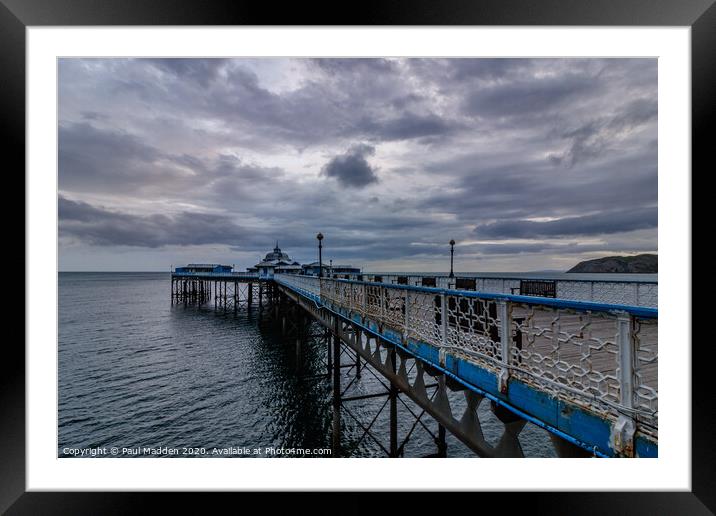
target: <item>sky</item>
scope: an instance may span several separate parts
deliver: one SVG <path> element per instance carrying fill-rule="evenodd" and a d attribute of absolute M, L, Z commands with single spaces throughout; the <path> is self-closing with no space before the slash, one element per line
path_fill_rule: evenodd
<path fill-rule="evenodd" d="M 657 59 L 357 59 L 296 58 L 176 59 L 59 59 L 58 198 L 60 271 L 163 271 L 188 263 L 226 263 L 242 269 L 258 262 L 277 243 L 301 264 L 317 260 L 316 233 L 323 232 L 323 260 L 361 267 L 366 271 L 443 272 L 449 270 L 449 239 L 455 239 L 455 270 L 466 272 L 512 272 L 568 269 L 584 259 L 657 252 Z"/>

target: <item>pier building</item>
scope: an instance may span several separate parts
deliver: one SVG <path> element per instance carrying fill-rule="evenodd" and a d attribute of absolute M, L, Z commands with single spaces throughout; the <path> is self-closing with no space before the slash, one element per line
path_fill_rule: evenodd
<path fill-rule="evenodd" d="M 324 277 L 331 277 L 335 275 L 340 275 L 345 279 L 354 278 L 361 274 L 361 269 L 357 267 L 353 267 L 352 265 L 341 265 L 325 264 L 325 262 L 322 266 Z M 303 275 L 318 276 L 319 266 L 319 262 L 313 262 L 311 263 L 302 265 Z"/>
<path fill-rule="evenodd" d="M 271 277 L 275 274 L 300 274 L 303 270 L 300 263 L 290 259 L 289 255 L 281 250 L 276 241 L 276 245 L 272 252 L 267 253 L 263 260 L 252 267 L 247 268 L 247 272 L 252 273 L 257 273 L 262 276 Z"/>
<path fill-rule="evenodd" d="M 579 280 L 554 277 L 485 277 L 436 274 L 428 276 L 407 273 L 362 274 L 360 279 L 328 278 L 296 273 L 302 268 L 277 247 L 249 273 L 176 270 L 172 275 L 172 303 L 201 304 L 214 300 L 214 308 L 222 311 L 258 308 L 261 313 L 273 319 L 296 352 L 297 364 L 308 339 L 318 339 L 325 351 L 325 378 L 333 384 L 332 456 L 351 456 L 341 437 L 341 418 L 351 418 L 364 430 L 363 436 L 379 442 L 371 423 L 358 419 L 350 403 L 366 398 L 384 396 L 389 414 L 389 444 L 381 447 L 387 456 L 400 457 L 413 430 L 419 425 L 434 436 L 437 457 L 446 455 L 448 431 L 481 457 L 523 457 L 520 435 L 527 423 L 544 430 L 545 440 L 559 457 L 658 457 L 658 302 L 656 281 Z M 385 391 L 352 396 L 347 392 L 367 366 L 384 380 Z M 415 420 L 409 433 L 398 435 L 398 404 L 411 400 L 420 411 L 408 411 Z M 489 439 L 483 430 L 489 413 L 491 428 L 498 421 L 501 437 Z M 433 434 L 424 419 L 431 417 L 437 427 Z M 280 271 L 291 264 L 290 273 Z"/>
<path fill-rule="evenodd" d="M 231 273 L 233 270 L 233 266 L 228 265 L 212 264 L 189 264 L 183 267 L 177 267 L 174 272 L 181 273 Z"/>

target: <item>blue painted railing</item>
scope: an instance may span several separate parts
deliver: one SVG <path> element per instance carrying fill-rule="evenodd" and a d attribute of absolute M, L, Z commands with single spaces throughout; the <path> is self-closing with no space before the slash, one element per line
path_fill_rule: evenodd
<path fill-rule="evenodd" d="M 461 380 L 542 422 L 542 426 L 572 435 L 608 455 L 629 455 L 652 456 L 656 454 L 658 435 L 657 343 L 658 311 L 653 308 L 424 287 L 287 275 L 275 275 L 274 280 L 318 304 L 369 327 L 440 367 L 452 366 L 454 374 Z M 566 406 L 571 407 L 570 418 L 563 415 Z"/>

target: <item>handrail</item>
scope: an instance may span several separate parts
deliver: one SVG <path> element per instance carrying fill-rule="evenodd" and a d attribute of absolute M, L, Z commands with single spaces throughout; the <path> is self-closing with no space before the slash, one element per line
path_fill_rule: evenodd
<path fill-rule="evenodd" d="M 400 335 L 404 343 L 414 341 L 436 346 L 441 352 L 460 353 L 497 375 L 497 393 L 505 393 L 512 378 L 523 381 L 548 394 L 573 401 L 614 421 L 614 447 L 621 448 L 631 447 L 635 428 L 656 438 L 658 423 L 658 396 L 656 368 L 658 364 L 658 309 L 651 308 L 506 294 L 502 294 L 283 274 L 276 274 L 275 281 L 296 291 L 331 310 L 341 310 L 371 321 Z"/>
<path fill-rule="evenodd" d="M 507 294 L 472 291 L 398 284 L 379 283 L 335 278 L 330 281 L 374 286 L 378 285 L 390 289 L 409 290 L 433 293 L 437 295 L 443 294 L 472 298 L 491 299 L 495 300 L 499 299 L 535 305 L 541 305 L 559 308 L 568 308 L 587 311 L 616 312 L 626 312 L 639 317 L 648 318 L 658 318 L 658 309 L 638 306 L 618 304 L 600 303 L 576 300 Z M 322 281 L 329 281 L 327 278 Z"/>

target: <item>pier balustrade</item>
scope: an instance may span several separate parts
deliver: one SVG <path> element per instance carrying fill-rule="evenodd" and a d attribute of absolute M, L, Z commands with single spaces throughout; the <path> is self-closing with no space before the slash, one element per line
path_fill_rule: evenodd
<path fill-rule="evenodd" d="M 555 292 L 550 297 L 573 300 L 656 308 L 658 304 L 658 282 L 652 281 L 585 279 L 569 279 L 559 278 L 551 279 L 547 276 L 531 279 L 523 277 L 483 277 L 479 276 L 461 277 L 411 275 L 385 274 L 378 275 L 370 274 L 362 274 L 364 280 L 371 282 L 417 286 L 426 286 L 423 281 L 428 278 L 431 283 L 435 282 L 435 287 L 445 289 L 468 290 L 490 293 L 536 295 L 524 288 L 533 283 L 547 284 L 550 288 L 546 290 Z"/>
<path fill-rule="evenodd" d="M 400 335 L 404 343 L 428 344 L 438 349 L 443 363 L 447 354 L 462 358 L 494 374 L 498 378 L 497 392 L 507 392 L 510 379 L 515 379 L 539 391 L 579 407 L 612 423 L 617 432 L 616 447 L 629 446 L 619 440 L 631 441 L 636 431 L 656 441 L 658 425 L 658 310 L 622 303 L 598 303 L 558 298 L 566 292 L 602 302 L 605 298 L 632 301 L 639 296 L 656 304 L 656 285 L 613 282 L 613 286 L 606 282 L 597 298 L 594 294 L 594 282 L 582 282 L 579 292 L 567 282 L 557 282 L 557 299 L 495 293 L 465 291 L 388 283 L 385 275 L 381 283 L 289 275 L 275 275 L 274 280 L 328 308 L 371 323 Z M 509 292 L 512 285 L 501 285 Z"/>

